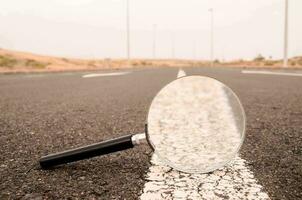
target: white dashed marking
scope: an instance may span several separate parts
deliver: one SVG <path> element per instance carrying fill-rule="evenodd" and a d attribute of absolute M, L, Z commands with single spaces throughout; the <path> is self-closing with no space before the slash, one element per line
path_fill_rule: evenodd
<path fill-rule="evenodd" d="M 296 73 L 284 72 L 280 72 L 264 71 L 255 71 L 245 70 L 240 71 L 244 74 L 259 74 L 270 75 L 274 75 L 289 76 L 302 76 L 302 73 Z"/>
<path fill-rule="evenodd" d="M 129 74 L 131 72 L 117 72 L 113 73 L 98 73 L 83 75 L 82 78 L 91 78 L 96 77 L 111 76 L 117 76 Z"/>
<path fill-rule="evenodd" d="M 246 165 L 246 161 L 240 157 L 236 157 L 231 163 L 224 167 L 211 173 L 203 174 L 190 174 L 177 171 L 167 166 L 159 160 L 154 153 L 151 160 L 152 164 L 146 177 L 146 180 L 142 195 L 140 197 L 141 200 L 179 199 L 231 199 L 270 199 L 268 195 L 263 190 L 262 186 L 258 184 L 251 170 Z M 186 74 L 183 70 L 179 70 L 177 77 L 185 76 Z"/>
<path fill-rule="evenodd" d="M 185 76 L 186 76 L 186 74 L 184 70 L 180 69 L 179 70 L 177 75 L 177 79 L 178 78 Z"/>

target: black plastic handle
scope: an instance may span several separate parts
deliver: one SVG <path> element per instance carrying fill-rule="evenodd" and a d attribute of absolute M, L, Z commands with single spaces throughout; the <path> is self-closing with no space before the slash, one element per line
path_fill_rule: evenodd
<path fill-rule="evenodd" d="M 128 136 L 124 136 L 114 139 L 97 143 L 90 145 L 69 150 L 63 152 L 52 154 L 42 157 L 39 162 L 42 169 L 46 169 L 57 165 L 68 163 L 81 160 L 86 159 L 97 156 L 111 153 L 124 150 L 131 148 L 135 147 L 134 146 L 131 139 L 133 135 L 126 135 Z"/>

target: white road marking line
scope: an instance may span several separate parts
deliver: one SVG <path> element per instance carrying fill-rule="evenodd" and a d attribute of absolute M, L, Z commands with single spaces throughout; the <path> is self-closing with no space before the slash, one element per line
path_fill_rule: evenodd
<path fill-rule="evenodd" d="M 246 161 L 238 157 L 231 163 L 225 167 L 212 173 L 204 174 L 189 174 L 176 171 L 166 166 L 158 160 L 155 153 L 152 158 L 152 165 L 149 169 L 149 173 L 147 174 L 146 181 L 143 193 L 140 197 L 141 200 L 178 199 L 229 199 L 269 199 L 269 197 L 266 193 L 262 191 L 262 186 L 258 184 L 251 171 L 246 166 Z"/>
<path fill-rule="evenodd" d="M 180 69 L 179 70 L 177 75 L 177 79 L 178 78 L 185 76 L 186 76 L 186 74 L 184 70 Z"/>
<path fill-rule="evenodd" d="M 82 78 L 89 78 L 96 77 L 111 76 L 116 76 L 125 75 L 130 73 L 132 72 L 117 72 L 113 73 L 101 73 L 87 74 L 82 76 Z"/>
<path fill-rule="evenodd" d="M 189 174 L 177 171 L 167 166 L 159 160 L 155 154 L 154 154 L 151 159 L 152 164 L 146 177 L 146 182 L 140 199 L 143 200 L 177 199 L 243 199 L 270 199 L 268 195 L 263 190 L 262 186 L 258 184 L 251 170 L 246 165 L 246 161 L 238 156 L 227 166 L 212 173 L 204 174 Z M 177 76 L 186 76 L 185 72 L 182 70 L 183 72 L 179 72 Z"/>
<path fill-rule="evenodd" d="M 245 70 L 240 71 L 244 74 L 257 74 L 272 75 L 276 75 L 291 76 L 302 76 L 302 73 L 298 73 L 282 72 L 278 72 L 266 71 L 262 71 L 246 70 Z"/>

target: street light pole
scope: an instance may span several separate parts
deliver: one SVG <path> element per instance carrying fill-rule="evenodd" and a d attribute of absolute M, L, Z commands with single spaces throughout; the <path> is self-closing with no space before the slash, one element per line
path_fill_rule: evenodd
<path fill-rule="evenodd" d="M 129 65 L 130 63 L 130 26 L 129 11 L 129 0 L 127 0 L 126 5 L 127 3 L 126 8 L 126 21 L 127 37 L 127 59 Z"/>
<path fill-rule="evenodd" d="M 211 50 L 210 54 L 211 66 L 213 66 L 214 62 L 214 11 L 212 7 L 210 10 L 209 8 L 209 10 L 211 14 L 211 47 L 210 47 L 211 49 L 210 52 Z"/>
<path fill-rule="evenodd" d="M 157 26 L 155 23 L 153 26 L 153 59 L 156 59 L 156 34 Z"/>
<path fill-rule="evenodd" d="M 175 59 L 175 35 L 173 31 L 171 34 L 171 58 L 174 59 Z"/>
<path fill-rule="evenodd" d="M 285 0 L 285 15 L 284 32 L 284 58 L 283 65 L 284 67 L 288 67 L 288 0 Z"/>
<path fill-rule="evenodd" d="M 196 62 L 197 59 L 196 55 L 197 51 L 196 53 L 197 49 L 197 45 L 196 47 L 197 42 L 198 41 L 194 40 L 193 45 L 193 61 L 194 59 Z"/>

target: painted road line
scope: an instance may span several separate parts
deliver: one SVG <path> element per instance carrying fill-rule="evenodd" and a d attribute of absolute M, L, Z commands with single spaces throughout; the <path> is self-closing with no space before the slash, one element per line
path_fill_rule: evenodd
<path fill-rule="evenodd" d="M 251 170 L 248 168 L 244 159 L 237 157 L 228 165 L 223 168 L 207 174 L 189 174 L 177 171 L 167 166 L 158 159 L 154 153 L 151 159 L 152 164 L 146 177 L 146 180 L 142 195 L 140 197 L 141 200 L 161 199 L 269 199 L 269 197 L 263 190 L 262 186 L 258 184 Z"/>
<path fill-rule="evenodd" d="M 185 76 L 186 76 L 186 74 L 184 70 L 180 69 L 179 70 L 177 75 L 177 79 L 178 78 Z"/>
<path fill-rule="evenodd" d="M 132 72 L 116 72 L 114 73 L 96 73 L 83 75 L 82 78 L 90 78 L 97 77 L 112 76 L 116 76 L 125 75 L 130 73 Z"/>
<path fill-rule="evenodd" d="M 190 174 L 184 173 L 174 170 L 160 162 L 154 153 L 152 160 L 152 165 L 149 169 L 149 173 L 147 175 L 143 193 L 140 197 L 141 200 L 162 199 L 213 199 L 258 199 L 265 200 L 270 198 L 263 190 L 262 186 L 258 184 L 251 171 L 246 166 L 246 161 L 238 157 L 230 164 L 222 169 L 214 171 L 213 173 L 203 174 Z"/>
<path fill-rule="evenodd" d="M 302 73 L 296 73 L 284 72 L 280 72 L 266 71 L 262 71 L 246 70 L 242 70 L 241 72 L 244 74 L 258 74 L 271 75 L 292 76 L 302 76 Z"/>

